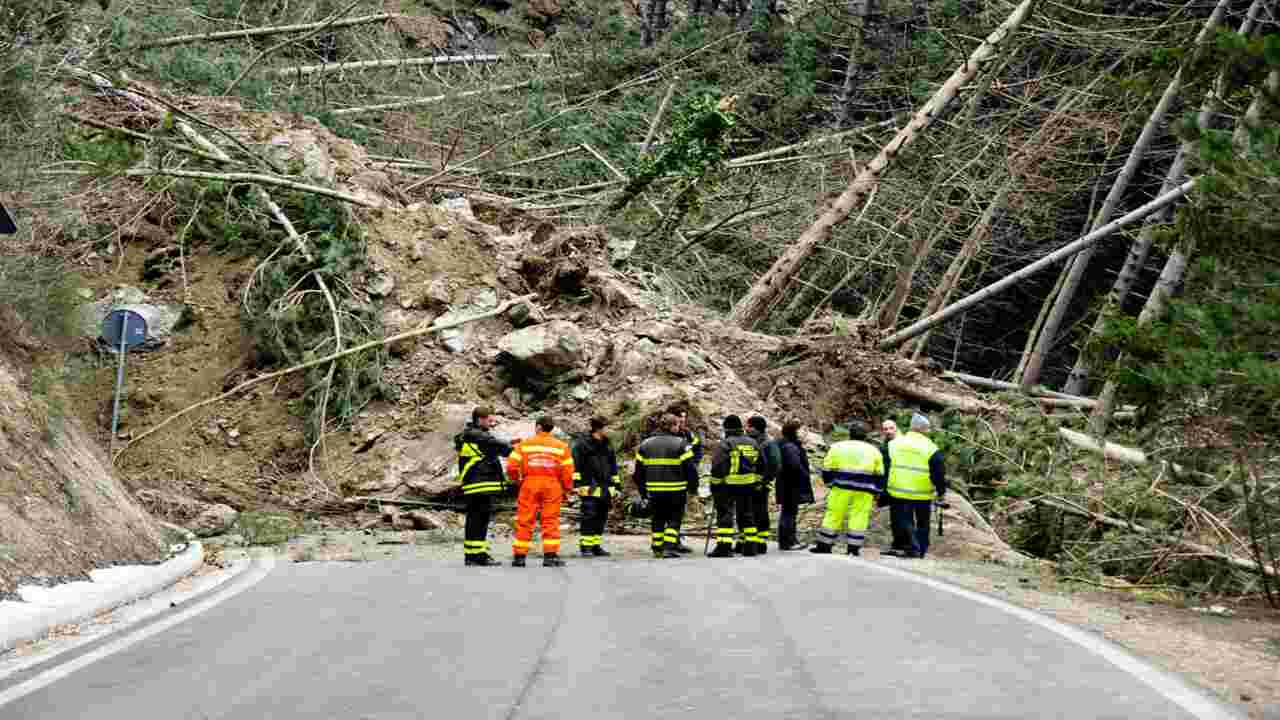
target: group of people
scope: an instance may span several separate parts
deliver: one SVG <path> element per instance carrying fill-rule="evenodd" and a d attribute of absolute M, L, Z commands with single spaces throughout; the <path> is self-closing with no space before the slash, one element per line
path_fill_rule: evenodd
<path fill-rule="evenodd" d="M 519 489 L 512 566 L 525 567 L 537 517 L 541 515 L 543 566 L 560 567 L 560 508 L 570 492 L 581 498 L 579 550 L 583 557 L 609 556 L 602 543 L 609 510 L 623 492 L 623 477 L 602 416 L 590 418 L 590 430 L 569 444 L 554 435 L 555 420 L 541 416 L 534 436 L 509 442 L 493 434 L 496 418 L 491 408 L 477 406 L 464 430 L 455 437 L 459 479 L 466 506 L 464 557 L 467 566 L 487 566 L 499 564 L 488 552 L 488 531 L 495 496 L 513 482 Z M 821 476 L 828 489 L 825 515 L 811 552 L 828 555 L 843 537 L 849 555 L 860 554 L 874 506 L 889 506 L 894 541 L 884 554 L 919 558 L 928 551 L 932 505 L 947 492 L 942 452 L 927 436 L 931 429 L 929 418 L 915 413 L 908 433 L 900 433 L 892 420 L 882 423 L 883 445 L 872 444 L 867 423 L 854 419 L 833 432 L 834 441 L 824 459 Z M 796 531 L 800 506 L 814 502 L 808 455 L 800 437 L 801 423 L 786 421 L 780 438 L 770 439 L 766 418 L 729 415 L 723 419 L 723 437 L 710 458 L 710 493 L 715 514 L 713 558 L 766 554 L 771 534 L 771 495 L 780 507 L 777 538 L 779 550 L 804 550 Z M 703 439 L 689 428 L 687 412 L 661 415 L 654 432 L 640 443 L 635 454 L 633 481 L 651 517 L 651 549 L 656 558 L 675 558 L 693 551 L 682 542 L 681 527 L 689 494 L 699 492 Z"/>

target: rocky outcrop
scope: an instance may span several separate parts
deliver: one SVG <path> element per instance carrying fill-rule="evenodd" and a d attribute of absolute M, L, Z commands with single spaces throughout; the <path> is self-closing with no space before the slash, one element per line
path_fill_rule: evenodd
<path fill-rule="evenodd" d="M 229 532 L 235 524 L 240 514 L 234 509 L 224 504 L 214 504 L 208 506 L 187 524 L 187 528 L 199 537 L 209 537 Z"/>

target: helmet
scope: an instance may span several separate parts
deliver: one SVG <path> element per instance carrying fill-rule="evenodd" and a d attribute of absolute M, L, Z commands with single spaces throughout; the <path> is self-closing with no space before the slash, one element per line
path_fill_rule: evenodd
<path fill-rule="evenodd" d="M 867 424 L 861 420 L 848 420 L 847 427 L 850 438 L 856 440 L 865 440 L 869 434 L 870 430 Z"/>

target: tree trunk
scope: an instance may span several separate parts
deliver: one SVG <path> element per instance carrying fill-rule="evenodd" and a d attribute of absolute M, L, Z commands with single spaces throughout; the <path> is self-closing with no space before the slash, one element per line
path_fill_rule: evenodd
<path fill-rule="evenodd" d="M 1167 307 L 1168 300 L 1183 278 L 1192 247 L 1185 245 L 1176 248 L 1168 257 L 1155 287 L 1149 295 L 1139 316 L 1137 326 L 1141 329 L 1162 318 Z M 1105 384 L 1099 396 L 1099 404 L 1094 410 L 1090 419 L 1090 431 L 1099 436 L 1105 436 L 1114 412 L 1119 383 L 1111 378 Z M 1197 126 L 1203 130 L 1209 128 L 1227 78 L 1227 68 L 1223 68 L 1215 82 L 1214 89 L 1207 93 L 1197 116 Z M 1255 0 L 1238 32 L 1246 36 L 1251 32 L 1262 0 Z M 1257 95 L 1247 110 L 1242 124 L 1247 122 L 1251 114 L 1255 119 L 1260 116 L 1262 103 L 1267 102 L 1265 88 Z M 1171 167 L 1170 174 L 1177 170 L 1181 172 L 1185 166 L 1185 158 L 1196 150 L 1192 142 L 1183 142 L 1173 165 L 1178 166 L 1178 159 L 1183 160 L 1182 167 Z M 1115 361 L 1117 369 L 1128 362 L 1128 357 L 1123 355 Z M 1278 76 L 1274 70 L 1268 77 L 1267 84 Z"/>
<path fill-rule="evenodd" d="M 866 199 L 896 155 L 933 122 L 957 94 L 962 86 L 972 80 L 983 64 L 996 55 L 998 49 L 1029 15 L 1035 0 L 1023 0 L 1001 26 L 996 29 L 949 78 L 907 124 L 854 179 L 845 190 L 792 245 L 787 248 L 768 271 L 755 282 L 731 313 L 729 321 L 743 328 L 753 327 L 763 319 L 793 279 L 804 262 L 822 242 L 829 238 L 833 227 L 842 222 Z"/>
<path fill-rule="evenodd" d="M 844 80 L 838 102 L 837 127 L 843 127 L 849 120 L 850 105 L 855 91 L 858 85 L 860 66 L 859 60 L 868 40 L 870 19 L 873 13 L 874 0 L 849 0 L 849 14 L 856 19 L 858 27 L 851 33 L 847 55 L 847 61 Z"/>
<path fill-rule="evenodd" d="M 1077 395 L 1084 394 L 1087 387 L 1090 372 L 1087 350 L 1102 332 L 1110 315 L 1120 311 L 1139 273 L 1146 264 L 1154 239 L 1156 227 L 1167 223 L 1173 214 L 1170 206 L 1147 218 L 1138 237 L 1134 242 L 1102 310 L 1098 314 L 1086 340 L 1082 345 L 1063 392 Z M 1192 148 L 1183 142 L 1179 148 L 1163 182 L 1161 193 L 1166 192 L 1182 182 L 1188 155 Z M 1245 36 L 1250 34 L 1264 0 L 1254 0 L 1238 32 Z M 1219 91 L 1222 81 L 1220 77 L 1214 88 L 1204 99 L 1198 124 L 1202 129 L 1207 128 L 1212 117 L 1202 114 L 1211 111 L 1214 94 Z M 1238 147 L 1241 127 L 1237 127 L 1233 140 Z M 1280 74 L 1273 72 L 1273 76 L 1280 82 Z"/>
<path fill-rule="evenodd" d="M 1028 360 L 1021 382 L 1025 388 L 1038 383 L 1046 357 L 1053 345 L 1093 254 L 1094 246 L 1090 246 L 1076 256 L 1064 270 L 1066 277 L 1042 328 L 1034 350 Z M 1093 230 L 1107 223 L 1127 188 L 1146 152 L 1159 130 L 1164 117 L 1181 89 L 1183 72 L 1180 68 L 1168 84 L 1134 144 L 1124 166 L 1114 182 L 1093 223 Z M 1196 56 L 1225 13 L 1230 0 L 1220 0 L 1195 39 Z"/>
<path fill-rule="evenodd" d="M 642 29 L 642 39 L 644 46 L 649 47 L 665 32 L 667 25 L 667 0 L 646 0 Z"/>
<path fill-rule="evenodd" d="M 1121 228 L 1143 219 L 1150 214 L 1180 199 L 1195 187 L 1194 178 L 1174 190 L 1151 201 L 1103 227 L 1080 238 L 990 285 L 985 287 L 925 318 L 881 340 L 876 347 L 883 351 L 892 350 L 904 342 L 918 336 L 930 328 L 960 314 L 1053 265 L 1069 258 L 1086 247 L 1110 235 Z"/>
<path fill-rule="evenodd" d="M 925 317 L 932 314 L 950 298 L 969 263 L 980 251 L 985 243 L 990 237 L 995 216 L 1002 207 L 1015 181 L 1011 176 L 1000 188 L 969 235 L 959 252 L 953 259 L 938 286 L 934 291 L 927 304 L 924 313 Z M 926 346 L 930 333 L 925 333 L 917 342 L 913 354 L 913 358 L 919 355 Z"/>

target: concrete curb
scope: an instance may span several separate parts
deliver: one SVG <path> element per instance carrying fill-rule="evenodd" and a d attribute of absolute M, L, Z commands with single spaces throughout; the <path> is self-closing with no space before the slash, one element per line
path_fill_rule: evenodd
<path fill-rule="evenodd" d="M 105 587 L 101 592 L 73 600 L 65 604 L 48 607 L 37 613 L 6 623 L 0 630 L 0 652 L 9 651 L 22 642 L 35 641 L 44 638 L 54 626 L 74 623 L 133 602 L 162 590 L 195 571 L 204 561 L 203 545 L 192 541 L 185 550 L 177 556 L 150 568 L 140 577 L 119 585 Z"/>

